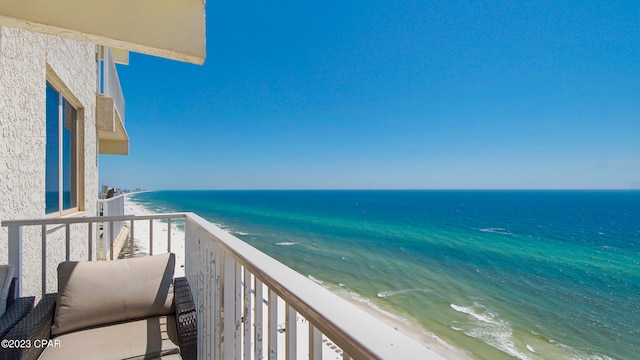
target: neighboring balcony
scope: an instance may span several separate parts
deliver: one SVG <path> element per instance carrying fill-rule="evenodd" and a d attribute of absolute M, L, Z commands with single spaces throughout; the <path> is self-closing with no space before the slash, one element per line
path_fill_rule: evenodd
<path fill-rule="evenodd" d="M 115 65 L 118 54 L 127 53 L 123 51 L 100 46 L 99 55 L 98 77 L 99 83 L 98 93 L 96 99 L 96 125 L 98 133 L 99 150 L 99 154 L 128 155 L 129 149 L 129 138 L 126 131 L 125 124 L 125 102 L 116 67 Z"/>
<path fill-rule="evenodd" d="M 16 291 L 20 295 L 34 295 L 38 297 L 57 290 L 56 271 L 57 264 L 64 260 L 96 261 L 99 228 L 113 227 L 115 223 L 123 222 L 128 226 L 131 239 L 139 233 L 137 246 L 148 246 L 149 254 L 176 252 L 176 276 L 186 276 L 190 284 L 197 314 L 198 359 L 336 359 L 443 359 L 442 357 L 355 305 L 193 213 L 174 213 L 131 216 L 68 218 L 2 221 L 2 225 L 8 228 L 8 242 L 0 240 L 0 246 L 8 246 L 9 263 L 14 266 L 16 276 L 24 286 Z M 177 235 L 176 227 L 184 228 L 184 237 Z M 134 242 L 129 242 L 130 253 L 133 253 Z"/>
<path fill-rule="evenodd" d="M 102 224 L 97 241 L 97 253 L 96 257 L 99 259 L 110 259 L 117 258 L 124 245 L 127 240 L 129 233 L 129 228 L 124 221 L 113 221 Z M 98 216 L 111 217 L 124 215 L 124 211 L 125 195 L 119 195 L 114 197 L 106 197 L 102 199 L 98 199 Z"/>

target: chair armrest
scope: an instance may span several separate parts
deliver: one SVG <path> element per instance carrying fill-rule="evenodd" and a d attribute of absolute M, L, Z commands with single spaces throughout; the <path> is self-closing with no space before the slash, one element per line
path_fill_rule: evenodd
<path fill-rule="evenodd" d="M 35 297 L 24 297 L 22 298 L 14 299 L 11 304 L 7 309 L 5 313 L 0 317 L 0 338 L 4 338 L 5 335 L 21 320 L 32 310 L 35 302 Z"/>
<path fill-rule="evenodd" d="M 181 357 L 186 360 L 197 358 L 197 324 L 196 311 L 189 284 L 186 278 L 182 277 L 174 279 L 174 302 L 176 314 L 175 314 L 179 345 L 181 353 Z"/>
<path fill-rule="evenodd" d="M 8 293 L 7 301 L 6 305 L 8 309 L 10 306 L 17 298 L 16 290 L 18 279 L 14 277 L 11 282 L 10 285 Z"/>
<path fill-rule="evenodd" d="M 31 345 L 23 348 L 0 348 L 0 359 L 37 359 L 45 348 L 33 346 L 35 340 L 51 339 L 51 330 L 55 309 L 57 294 L 46 294 L 40 301 L 34 309 L 9 331 L 5 337 L 8 340 L 26 340 Z"/>

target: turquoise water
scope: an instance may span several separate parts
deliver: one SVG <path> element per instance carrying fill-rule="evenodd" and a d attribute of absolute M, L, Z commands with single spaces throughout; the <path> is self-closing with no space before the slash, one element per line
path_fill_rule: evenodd
<path fill-rule="evenodd" d="M 161 191 L 135 195 L 131 198 L 156 211 L 194 211 L 303 274 L 319 281 L 336 292 L 347 293 L 420 326 L 480 359 L 638 359 L 640 352 L 640 191 Z"/>

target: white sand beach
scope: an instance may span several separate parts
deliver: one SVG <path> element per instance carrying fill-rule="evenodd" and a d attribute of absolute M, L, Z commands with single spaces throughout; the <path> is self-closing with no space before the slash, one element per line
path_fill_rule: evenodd
<path fill-rule="evenodd" d="M 167 246 L 168 240 L 167 227 L 167 223 L 159 220 L 153 220 L 153 244 L 149 243 L 151 228 L 151 221 L 136 221 L 134 225 L 134 244 L 139 254 L 150 255 L 150 250 L 152 246 L 153 254 L 159 254 L 168 252 Z M 175 276 L 179 277 L 184 276 L 184 267 L 185 261 L 184 257 L 185 251 L 185 233 L 173 223 L 171 229 L 171 247 L 170 251 L 176 254 L 176 263 Z M 128 201 L 128 197 L 125 197 L 125 207 L 124 211 L 126 215 L 147 215 L 152 213 L 145 208 L 134 202 Z"/>
<path fill-rule="evenodd" d="M 414 326 L 380 310 L 342 294 L 338 294 L 365 311 L 372 314 L 394 328 L 424 345 L 447 359 L 461 360 L 472 359 L 467 353 L 450 345 L 433 335 L 427 333 L 417 326 Z M 172 222 L 171 231 L 171 247 L 170 251 L 176 254 L 176 264 L 175 277 L 184 276 L 185 233 Z M 136 256 L 147 256 L 151 247 L 149 243 L 150 233 L 150 221 L 137 221 L 134 225 L 134 241 Z M 309 322 L 298 314 L 296 324 L 298 359 L 308 359 Z M 167 223 L 157 220 L 153 220 L 153 254 L 167 253 Z M 283 299 L 278 299 L 278 328 L 282 330 L 278 332 L 278 358 L 285 358 L 286 334 L 285 323 L 286 307 Z M 323 336 L 322 347 L 323 359 L 343 359 L 342 350 L 327 338 Z M 137 203 L 130 201 L 126 196 L 125 201 L 125 215 L 145 215 L 152 213 Z M 263 323 L 265 327 L 264 353 L 266 354 L 268 341 L 267 320 L 267 311 L 266 306 L 263 312 Z M 266 299 L 268 293 L 265 286 L 263 293 Z"/>

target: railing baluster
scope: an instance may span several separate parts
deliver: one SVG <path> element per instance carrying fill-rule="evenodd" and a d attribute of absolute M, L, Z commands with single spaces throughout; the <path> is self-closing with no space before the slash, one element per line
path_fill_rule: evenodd
<path fill-rule="evenodd" d="M 46 244 L 47 232 L 46 225 L 43 224 L 41 227 L 41 242 L 42 264 L 42 285 L 41 283 L 42 289 L 42 295 L 44 296 L 46 293 L 46 285 L 47 279 L 46 272 Z"/>
<path fill-rule="evenodd" d="M 255 295 L 254 300 L 255 322 L 255 331 L 254 335 L 255 343 L 255 355 L 254 359 L 263 359 L 263 310 L 264 306 L 263 297 L 263 285 L 261 281 L 255 276 Z"/>
<path fill-rule="evenodd" d="M 235 260 L 229 253 L 225 252 L 224 255 L 224 288 L 223 292 L 224 300 L 224 322 L 223 326 L 224 330 L 224 359 L 231 359 L 235 358 L 235 343 L 236 339 L 235 324 L 235 319 L 236 315 L 235 311 L 236 293 L 235 289 L 236 285 L 235 270 Z"/>
<path fill-rule="evenodd" d="M 268 322 L 269 342 L 268 346 L 269 356 L 269 360 L 277 360 L 277 333 L 278 311 L 278 300 L 277 296 L 273 290 L 269 287 L 268 304 Z"/>
<path fill-rule="evenodd" d="M 91 261 L 93 260 L 93 224 L 94 223 L 90 222 L 88 224 L 88 260 Z"/>
<path fill-rule="evenodd" d="M 201 244 L 199 231 L 193 223 L 189 221 L 185 227 L 186 231 L 185 238 L 185 273 L 189 282 L 195 286 L 192 290 L 192 294 L 196 308 L 196 311 L 202 313 L 198 316 L 197 325 L 197 350 L 198 354 L 204 354 L 205 341 L 204 332 L 203 315 L 204 310 L 199 305 L 204 301 L 202 294 L 203 285 L 201 281 L 201 272 L 206 270 L 206 265 L 202 258 L 207 256 L 196 247 Z"/>
<path fill-rule="evenodd" d="M 97 258 L 100 260 L 107 260 L 107 233 L 108 229 L 106 227 L 106 223 L 107 222 L 103 221 L 99 223 L 99 232 L 97 236 L 97 240 L 99 244 L 98 254 Z"/>
<path fill-rule="evenodd" d="M 235 356 L 236 360 L 241 360 L 242 352 L 243 347 L 241 346 L 240 341 L 243 334 L 240 330 L 241 325 L 242 309 L 242 274 L 241 265 L 235 260 L 235 283 L 234 287 L 235 291 L 235 299 L 234 303 L 235 305 L 234 319 L 235 317 L 234 337 L 236 346 L 235 351 Z"/>
<path fill-rule="evenodd" d="M 109 223 L 109 231 L 110 251 L 110 260 L 113 260 L 114 258 L 114 250 L 115 252 L 114 243 L 114 222 L 112 219 Z"/>
<path fill-rule="evenodd" d="M 129 239 L 130 253 L 130 257 L 133 258 L 134 256 L 134 221 L 133 218 L 130 222 L 130 230 Z M 185 247 L 185 252 L 186 250 L 186 245 Z"/>
<path fill-rule="evenodd" d="M 322 339 L 323 335 L 316 327 L 309 323 L 309 360 L 322 360 Z"/>
<path fill-rule="evenodd" d="M 242 313 L 243 315 L 243 325 L 244 335 L 243 340 L 244 344 L 244 360 L 251 360 L 251 347 L 252 311 L 252 298 L 251 294 L 252 288 L 252 275 L 245 266 L 244 271 L 244 308 Z"/>
<path fill-rule="evenodd" d="M 22 283 L 24 279 L 22 277 L 22 244 L 23 240 L 22 233 L 22 226 L 9 226 L 8 229 L 8 260 L 9 264 L 13 266 L 14 270 L 14 276 L 18 278 L 19 280 L 16 285 L 16 296 L 18 297 L 22 296 Z"/>
<path fill-rule="evenodd" d="M 211 270 L 211 256 L 208 241 L 201 241 L 200 237 L 200 229 L 198 229 L 198 237 L 190 241 L 194 246 L 191 251 L 191 258 L 196 260 L 193 271 L 194 277 L 190 281 L 195 280 L 196 288 L 194 291 L 194 302 L 197 297 L 196 310 L 202 314 L 198 316 L 198 354 L 201 354 L 199 358 L 203 359 L 212 358 L 210 349 L 213 338 L 210 334 L 210 330 L 214 323 L 211 314 L 216 311 L 211 302 L 212 289 L 211 288 L 211 279 L 215 279 Z"/>
<path fill-rule="evenodd" d="M 286 306 L 286 318 L 285 322 L 286 342 L 286 359 L 291 360 L 295 360 L 297 356 L 297 322 L 296 320 L 297 314 L 296 310 L 287 303 Z"/>
<path fill-rule="evenodd" d="M 70 261 L 70 224 L 66 224 L 65 229 L 65 244 L 66 248 L 65 257 L 66 261 Z"/>
<path fill-rule="evenodd" d="M 200 344 L 199 353 L 203 354 L 201 358 L 208 359 L 213 358 L 212 350 L 215 344 L 212 327 L 215 327 L 214 316 L 216 308 L 213 298 L 213 293 L 215 286 L 214 256 L 212 250 L 213 245 L 211 241 L 201 241 L 198 238 L 198 247 L 195 249 L 197 258 L 201 260 L 200 264 L 202 267 L 197 271 L 198 275 L 198 286 L 197 297 L 201 297 L 203 306 L 197 309 L 204 312 L 201 317 L 204 321 L 198 320 L 198 332 L 203 331 L 203 339 L 207 340 Z"/>
<path fill-rule="evenodd" d="M 150 219 L 149 222 L 150 222 L 149 241 L 149 255 L 152 256 L 153 254 L 153 219 Z"/>
<path fill-rule="evenodd" d="M 185 219 L 184 225 L 185 235 L 184 239 L 185 259 L 184 263 L 185 267 L 185 277 L 191 280 L 193 273 L 192 275 L 193 264 L 196 260 L 192 258 L 192 249 L 193 243 L 196 237 L 196 235 L 191 222 L 189 222 Z"/>
<path fill-rule="evenodd" d="M 172 230 L 171 225 L 171 218 L 168 218 L 167 221 L 167 252 L 171 253 L 171 234 Z"/>
<path fill-rule="evenodd" d="M 207 316 L 203 317 L 207 321 L 202 327 L 206 327 L 205 334 L 207 337 L 205 359 L 213 359 L 216 354 L 217 345 L 216 320 L 217 311 L 215 293 L 217 288 L 216 281 L 216 263 L 215 244 L 211 241 L 204 241 L 201 245 L 204 252 L 205 270 L 206 270 L 201 278 L 200 283 L 202 283 L 205 309 Z"/>
<path fill-rule="evenodd" d="M 214 313 L 214 329 L 212 333 L 215 341 L 215 348 L 214 346 L 215 353 L 219 359 L 223 359 L 222 344 L 222 315 L 223 311 L 222 292 L 222 282 L 223 278 L 222 273 L 222 261 L 223 255 L 221 247 L 220 248 L 216 243 L 214 247 L 215 263 L 215 287 L 214 292 L 215 296 Z"/>

